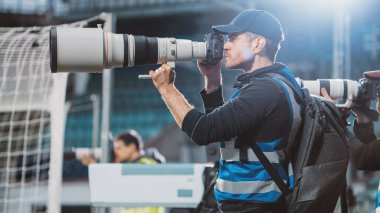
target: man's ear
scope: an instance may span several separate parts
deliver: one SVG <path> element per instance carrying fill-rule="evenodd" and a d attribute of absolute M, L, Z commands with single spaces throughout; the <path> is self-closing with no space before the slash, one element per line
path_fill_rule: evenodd
<path fill-rule="evenodd" d="M 256 39 L 256 41 L 251 42 L 252 47 L 255 53 L 257 54 L 262 51 L 265 46 L 266 44 L 266 39 L 264 37 L 260 36 Z"/>

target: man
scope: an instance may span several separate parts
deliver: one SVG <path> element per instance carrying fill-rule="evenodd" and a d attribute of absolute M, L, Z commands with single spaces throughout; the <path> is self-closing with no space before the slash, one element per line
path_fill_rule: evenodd
<path fill-rule="evenodd" d="M 224 45 L 225 53 L 225 66 L 229 69 L 240 69 L 245 72 L 237 77 L 236 90 L 228 102 L 224 103 L 222 95 L 222 88 L 221 61 L 215 65 L 207 65 L 202 61 L 198 61 L 198 66 L 205 79 L 205 88 L 201 92 L 206 114 L 199 112 L 190 105 L 179 91 L 174 86 L 175 73 L 165 64 L 155 71 L 149 71 L 155 85 L 179 126 L 196 144 L 205 145 L 220 141 L 221 159 L 219 163 L 219 172 L 214 191 L 220 212 L 284 212 L 286 204 L 280 191 L 272 179 L 251 149 L 251 144 L 256 143 L 270 161 L 286 183 L 291 187 L 294 182 L 292 178 L 292 167 L 284 152 L 286 145 L 294 136 L 300 124 L 300 106 L 292 106 L 291 101 L 294 97 L 289 87 L 276 77 L 286 78 L 301 93 L 299 86 L 296 82 L 293 75 L 285 65 L 278 63 L 274 63 L 280 44 L 283 40 L 283 34 L 281 25 L 277 18 L 265 11 L 255 10 L 248 10 L 239 14 L 227 25 L 214 26 L 213 30 L 227 35 L 228 39 Z"/>
<path fill-rule="evenodd" d="M 355 136 L 350 138 L 349 144 L 350 160 L 357 169 L 361 170 L 376 171 L 380 170 L 380 143 L 377 139 L 374 133 L 374 127 L 373 123 L 364 114 L 360 112 L 356 112 L 357 117 L 354 123 L 353 129 Z M 377 105 L 377 109 L 379 112 L 379 102 Z"/>
<path fill-rule="evenodd" d="M 114 163 L 139 163 L 148 164 L 157 163 L 158 161 L 150 157 L 144 156 L 143 146 L 143 142 L 141 136 L 134 130 L 128 130 L 115 137 L 114 142 L 114 146 L 113 150 L 114 154 Z M 121 213 L 164 213 L 166 208 L 160 207 L 141 207 L 143 208 L 123 209 L 122 208 Z M 87 156 L 82 159 L 82 163 L 87 165 L 96 161 L 89 156 Z"/>
<path fill-rule="evenodd" d="M 141 136 L 134 130 L 128 130 L 115 137 L 113 144 L 114 163 L 157 163 L 157 160 L 143 155 L 144 152 L 143 147 L 143 142 Z M 87 155 L 81 159 L 82 164 L 87 165 L 92 164 L 90 163 L 95 163 L 95 159 Z"/>
<path fill-rule="evenodd" d="M 118 135 L 114 140 L 114 163 L 141 163 L 146 164 L 157 163 L 157 161 L 149 157 L 143 155 L 143 142 L 141 136 L 134 130 L 128 130 Z M 164 213 L 166 208 L 160 207 L 141 207 L 143 208 L 126 209 L 122 210 L 122 213 Z"/>
<path fill-rule="evenodd" d="M 350 160 L 356 169 L 362 170 L 373 171 L 380 171 L 380 141 L 375 137 L 373 122 L 362 112 L 358 109 L 361 105 L 357 103 L 353 102 L 350 107 L 351 107 L 356 116 L 354 123 L 353 129 L 355 136 L 351 134 L 349 136 L 349 142 L 348 144 L 349 148 Z M 377 193 L 376 200 L 376 213 L 380 213 L 380 181 L 379 186 Z M 321 88 L 321 94 L 328 100 L 335 103 L 331 98 L 325 88 Z M 377 112 L 380 113 L 380 100 L 378 100 L 376 106 Z M 370 107 L 371 101 L 365 103 L 365 107 Z"/>
<path fill-rule="evenodd" d="M 141 136 L 134 130 L 129 130 L 118 135 L 114 140 L 114 162 L 117 163 L 147 163 L 145 164 L 153 163 L 157 163 L 157 161 L 153 159 L 143 155 L 143 144 Z"/>

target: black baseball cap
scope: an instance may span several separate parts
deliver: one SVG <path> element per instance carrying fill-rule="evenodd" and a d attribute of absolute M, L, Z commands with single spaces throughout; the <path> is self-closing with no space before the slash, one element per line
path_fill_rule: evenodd
<path fill-rule="evenodd" d="M 240 13 L 229 23 L 231 24 L 213 26 L 212 29 L 217 32 L 223 34 L 236 33 L 240 32 L 247 31 L 260 35 L 275 42 L 279 42 L 284 40 L 284 37 L 282 29 L 281 24 L 277 18 L 268 12 L 263 10 L 258 10 L 250 9 L 252 10 L 247 10 Z"/>

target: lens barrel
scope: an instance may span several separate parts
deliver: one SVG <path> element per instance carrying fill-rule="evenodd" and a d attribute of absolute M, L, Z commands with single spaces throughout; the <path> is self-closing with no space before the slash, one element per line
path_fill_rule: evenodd
<path fill-rule="evenodd" d="M 134 36 L 135 46 L 135 59 L 134 63 L 135 65 L 156 64 L 158 60 L 158 44 L 157 37 L 136 36 Z"/>
<path fill-rule="evenodd" d="M 101 28 L 79 28 L 51 27 L 50 32 L 50 65 L 52 73 L 61 72 L 101 72 L 105 69 L 117 67 L 131 67 L 136 65 L 159 64 L 170 62 L 178 62 L 189 61 L 195 59 L 206 59 L 207 52 L 205 42 L 194 42 L 190 40 L 182 39 L 139 36 L 124 34 L 116 34 L 108 32 L 104 32 Z"/>
<path fill-rule="evenodd" d="M 360 85 L 357 81 L 342 79 L 318 79 L 313 81 L 307 80 L 303 80 L 301 84 L 301 86 L 308 89 L 310 93 L 311 94 L 319 96 L 322 96 L 321 92 L 321 88 L 325 88 L 327 91 L 330 97 L 334 100 L 355 100 L 357 99 L 359 95 Z"/>

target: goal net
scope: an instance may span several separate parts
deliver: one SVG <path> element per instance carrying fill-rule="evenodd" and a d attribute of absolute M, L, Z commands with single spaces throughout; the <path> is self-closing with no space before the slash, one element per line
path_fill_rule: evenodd
<path fill-rule="evenodd" d="M 49 45 L 49 33 L 50 27 L 32 27 L 30 28 L 0 28 L 0 212 L 44 212 L 48 206 L 52 207 L 54 202 L 59 204 L 60 200 L 62 173 L 62 154 L 65 114 L 64 104 L 65 100 L 67 74 L 50 74 Z M 67 26 L 74 27 L 82 27 L 86 22 L 79 22 Z M 56 204 L 53 208 L 60 208 Z"/>

